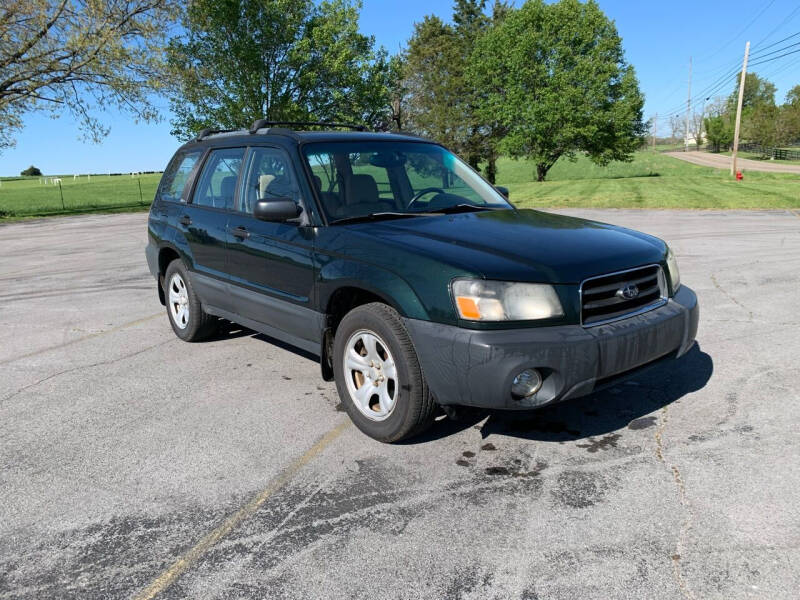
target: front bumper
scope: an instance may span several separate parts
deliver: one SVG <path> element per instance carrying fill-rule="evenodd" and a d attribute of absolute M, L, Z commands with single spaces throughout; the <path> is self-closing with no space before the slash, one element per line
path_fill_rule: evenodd
<path fill-rule="evenodd" d="M 577 325 L 506 330 L 474 330 L 413 319 L 405 321 L 420 360 L 427 383 L 438 403 L 504 409 L 527 409 L 591 393 L 600 381 L 620 375 L 666 356 L 680 357 L 693 346 L 698 326 L 699 312 L 696 295 L 687 286 L 682 286 L 676 295 L 659 309 L 604 325 L 587 328 Z M 541 389 L 531 398 L 520 400 L 513 398 L 510 391 L 512 379 L 525 368 L 539 368 L 544 380 Z"/>

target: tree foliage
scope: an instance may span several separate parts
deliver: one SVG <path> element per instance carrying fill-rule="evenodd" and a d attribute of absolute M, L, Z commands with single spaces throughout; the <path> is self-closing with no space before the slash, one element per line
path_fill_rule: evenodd
<path fill-rule="evenodd" d="M 786 96 L 786 103 L 794 107 L 800 108 L 800 84 L 793 86 L 789 91 Z"/>
<path fill-rule="evenodd" d="M 705 135 L 711 151 L 716 152 L 728 149 L 733 141 L 734 132 L 731 120 L 727 115 L 717 115 L 705 118 Z"/>
<path fill-rule="evenodd" d="M 551 167 L 562 156 L 572 157 L 583 151 L 596 163 L 605 164 L 613 160 L 631 161 L 633 151 L 642 144 L 646 128 L 642 120 L 643 99 L 633 68 L 625 61 L 620 38 L 615 27 L 594 1 L 562 0 L 548 5 L 542 0 L 528 0 L 520 9 L 510 13 L 503 22 L 478 41 L 475 48 L 471 73 L 478 86 L 486 91 L 478 114 L 485 120 L 497 119 L 508 131 L 500 146 L 514 157 L 528 157 L 536 163 L 538 181 L 542 181 Z"/>
<path fill-rule="evenodd" d="M 389 119 L 392 68 L 384 50 L 374 48 L 374 39 L 357 31 L 360 4 L 345 0 L 327 0 L 317 3 L 310 0 L 193 0 L 186 9 L 183 22 L 185 35 L 170 44 L 168 57 L 172 79 L 171 106 L 175 116 L 173 133 L 186 138 L 207 127 L 235 128 L 249 125 L 259 117 L 274 120 L 338 120 L 375 123 Z"/>
<path fill-rule="evenodd" d="M 41 170 L 35 166 L 31 165 L 20 173 L 22 177 L 23 176 L 41 176 L 42 174 Z"/>
<path fill-rule="evenodd" d="M 753 72 L 746 73 L 742 107 L 744 111 L 755 108 L 759 106 L 775 106 L 775 100 L 776 86 L 772 83 Z M 735 75 L 736 87 L 728 99 L 728 108 L 729 112 L 735 113 L 737 109 L 740 81 L 740 75 Z"/>
<path fill-rule="evenodd" d="M 478 113 L 482 92 L 470 78 L 468 73 L 472 52 L 477 41 L 504 18 L 512 10 L 506 2 L 495 1 L 490 15 L 486 13 L 487 0 L 455 0 L 452 24 L 446 23 L 436 16 L 427 16 L 416 25 L 403 58 L 403 103 L 406 108 L 405 126 L 413 131 L 441 142 L 462 155 L 473 168 L 478 168 L 480 162 L 485 161 L 487 165 L 486 175 L 494 183 L 497 139 L 502 133 L 495 120 L 484 120 Z"/>
<path fill-rule="evenodd" d="M 747 73 L 745 81 L 741 119 L 741 140 L 760 145 L 764 150 L 789 144 L 800 140 L 800 85 L 795 86 L 786 94 L 786 103 L 778 106 L 775 101 L 776 85 L 755 73 Z M 736 116 L 739 90 L 738 86 L 721 107 L 717 106 L 716 118 L 707 120 L 710 142 L 714 151 L 727 148 L 732 144 L 734 124 Z M 710 126 L 715 127 L 712 134 Z"/>
<path fill-rule="evenodd" d="M 32 111 L 47 111 L 54 115 L 67 113 L 77 120 L 88 137 L 98 142 L 109 130 L 96 115 L 104 109 L 114 107 L 143 120 L 157 119 L 157 112 L 150 95 L 162 89 L 162 57 L 167 31 L 176 14 L 172 1 L 154 0 L 38 0 L 13 1 L 0 3 L 0 149 L 14 144 L 15 134 L 22 126 L 22 115 Z"/>

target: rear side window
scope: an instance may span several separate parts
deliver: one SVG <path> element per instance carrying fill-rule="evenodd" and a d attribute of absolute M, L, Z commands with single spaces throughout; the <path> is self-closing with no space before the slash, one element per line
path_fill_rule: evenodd
<path fill-rule="evenodd" d="M 182 195 L 187 182 L 190 175 L 202 153 L 201 151 L 191 151 L 177 154 L 170 163 L 161 180 L 158 193 L 159 200 L 177 202 L 181 201 Z"/>
<path fill-rule="evenodd" d="M 236 185 L 243 161 L 245 149 L 241 148 L 214 149 L 208 156 L 194 193 L 193 204 L 203 206 L 225 209 L 232 209 Z"/>

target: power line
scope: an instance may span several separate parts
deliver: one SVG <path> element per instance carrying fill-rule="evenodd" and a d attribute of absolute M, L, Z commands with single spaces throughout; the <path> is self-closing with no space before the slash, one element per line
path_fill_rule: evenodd
<path fill-rule="evenodd" d="M 732 43 L 738 40 L 741 35 L 743 34 L 774 4 L 775 0 L 771 0 L 741 31 L 734 36 L 730 37 L 727 42 L 712 54 L 700 59 L 698 62 L 704 62 L 717 55 L 723 50 L 727 48 Z"/>
<path fill-rule="evenodd" d="M 723 71 L 725 73 L 691 97 L 691 101 L 695 102 L 699 99 L 707 100 L 731 83 L 731 78 L 735 79 L 741 68 L 738 62 L 734 67 L 726 66 L 713 70 L 709 78 Z M 765 51 L 800 35 L 799 31 L 769 44 L 750 55 L 757 60 L 751 63 L 751 67 L 768 63 L 799 52 L 800 49 L 789 52 L 783 51 L 798 46 L 800 42 L 793 43 L 766 53 Z M 739 34 L 730 40 L 711 55 L 706 56 L 705 61 L 716 55 L 732 43 L 735 39 L 745 31 L 773 5 L 773 1 L 762 9 L 745 27 Z M 759 44 L 766 40 L 778 30 L 785 25 L 800 12 L 800 6 L 798 6 L 776 27 L 760 40 Z M 658 115 L 663 119 L 668 119 L 672 116 L 682 113 L 686 107 L 685 102 L 675 105 L 669 110 Z M 668 97 L 672 97 L 679 87 L 679 83 Z M 782 72 L 786 69 L 781 67 L 777 72 Z"/>
<path fill-rule="evenodd" d="M 796 43 L 788 45 L 768 53 L 760 55 L 758 58 L 760 59 L 783 51 L 796 46 L 800 45 L 800 42 L 796 42 Z"/>
<path fill-rule="evenodd" d="M 800 10 L 800 6 L 798 6 L 786 17 L 772 30 L 763 38 L 754 46 L 756 47 L 760 44 L 766 40 L 779 29 L 784 26 L 792 20 Z M 779 40 L 776 44 L 781 42 Z"/>
<path fill-rule="evenodd" d="M 799 64 L 800 64 L 800 60 L 796 60 L 794 61 L 789 61 L 785 64 L 779 65 L 775 69 L 767 71 L 764 76 L 768 78 L 771 78 L 776 76 Z"/>
<path fill-rule="evenodd" d="M 761 64 L 765 64 L 784 57 L 790 55 L 800 52 L 800 49 L 787 52 L 778 56 L 769 59 L 765 59 L 751 64 L 751 66 L 755 66 Z"/>
<path fill-rule="evenodd" d="M 765 50 L 785 41 L 797 36 L 800 35 L 800 31 L 790 35 L 767 46 L 755 53 L 753 54 L 759 54 Z M 800 5 L 797 10 L 800 11 Z"/>
<path fill-rule="evenodd" d="M 696 93 L 692 98 L 693 102 L 699 99 L 708 99 L 719 90 L 729 84 L 735 79 L 735 75 L 741 71 L 741 67 L 737 65 L 722 76 Z M 676 105 L 662 115 L 666 118 L 675 114 L 682 113 L 685 108 L 685 104 L 683 101 L 680 105 Z"/>
<path fill-rule="evenodd" d="M 740 67 L 738 65 L 730 70 L 697 93 L 692 98 L 692 102 L 702 98 L 706 100 L 730 83 L 730 79 L 740 72 Z M 775 60 L 800 52 L 800 48 L 789 52 L 785 52 L 786 50 L 800 46 L 800 42 L 796 42 L 782 47 L 765 54 L 762 52 L 756 61 L 750 63 L 750 67 L 766 64 Z M 662 113 L 664 118 L 668 118 L 673 115 L 682 113 L 686 105 L 682 102 L 664 113 Z M 765 50 L 800 34 L 800 31 L 798 33 L 778 41 L 764 48 Z"/>

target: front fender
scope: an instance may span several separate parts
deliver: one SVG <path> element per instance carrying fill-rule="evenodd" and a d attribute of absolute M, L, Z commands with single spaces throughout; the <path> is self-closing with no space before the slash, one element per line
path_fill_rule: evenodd
<path fill-rule="evenodd" d="M 321 311 L 325 311 L 333 292 L 343 287 L 353 287 L 363 289 L 378 296 L 405 317 L 423 320 L 430 320 L 428 313 L 417 295 L 407 281 L 389 270 L 370 264 L 347 259 L 337 258 L 321 266 L 318 275 L 318 304 Z"/>

